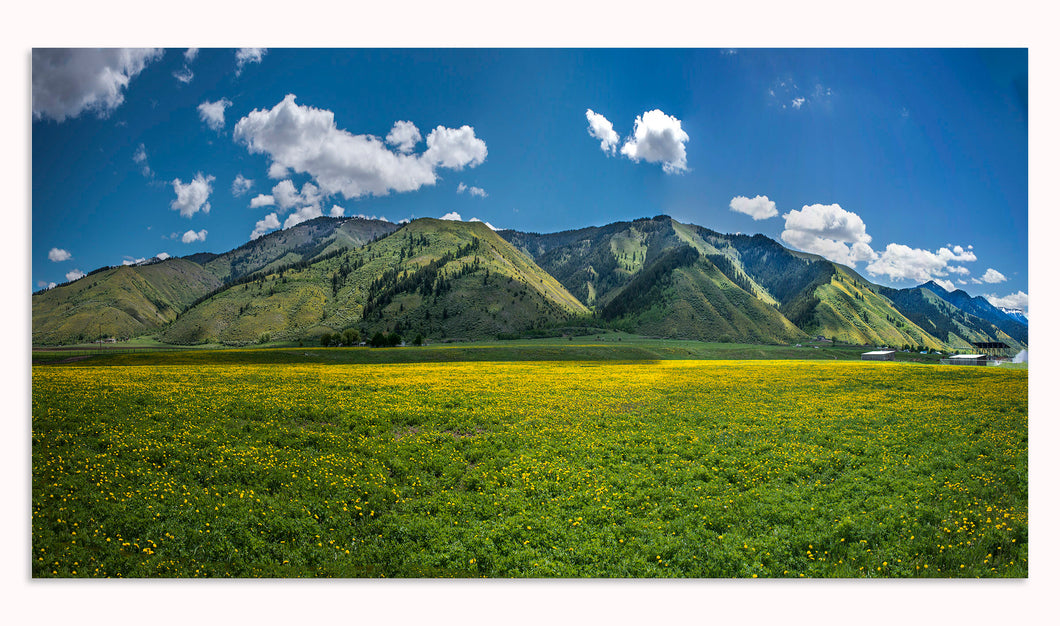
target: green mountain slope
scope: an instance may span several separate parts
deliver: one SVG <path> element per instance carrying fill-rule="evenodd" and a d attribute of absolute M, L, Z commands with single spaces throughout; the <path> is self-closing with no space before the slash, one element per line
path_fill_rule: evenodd
<path fill-rule="evenodd" d="M 663 215 L 654 218 L 546 235 L 503 231 L 503 235 L 607 319 L 623 318 L 621 323 L 632 332 L 717 340 L 786 342 L 817 334 L 862 344 L 923 345 L 941 348 L 943 343 L 910 321 L 855 272 L 816 256 L 789 250 L 768 237 L 723 234 L 697 225 L 683 224 Z M 672 272 L 658 272 L 660 260 L 670 264 L 676 257 L 666 256 L 682 248 L 694 249 L 700 256 Z M 655 267 L 652 278 L 640 276 Z M 648 294 L 661 299 L 650 304 Z"/>
<path fill-rule="evenodd" d="M 689 244 L 671 249 L 641 271 L 600 310 L 600 315 L 620 327 L 644 334 L 667 337 L 680 337 L 722 342 L 787 343 L 806 338 L 805 334 L 770 305 L 764 302 L 736 284 L 707 257 Z"/>
<path fill-rule="evenodd" d="M 589 311 L 558 282 L 480 222 L 464 223 L 423 218 L 409 223 L 382 239 L 352 249 L 336 248 L 286 266 L 274 265 L 190 308 L 161 334 L 162 341 L 183 344 L 216 341 L 231 343 L 251 343 L 267 332 L 272 339 L 314 339 L 325 333 L 355 328 L 363 338 L 379 332 L 395 332 L 410 338 L 420 333 L 427 338 L 465 338 L 488 337 L 562 322 Z"/>
<path fill-rule="evenodd" d="M 319 256 L 339 249 L 357 247 L 397 230 L 399 226 L 390 222 L 357 218 L 342 218 L 320 217 L 286 229 L 272 232 L 223 254 L 213 256 L 201 262 L 204 267 L 225 282 L 232 282 L 263 269 L 276 268 Z"/>
<path fill-rule="evenodd" d="M 165 261 L 139 266 L 123 266 L 100 270 L 82 278 L 33 295 L 32 300 L 33 344 L 54 344 L 93 340 L 100 337 L 129 338 L 150 332 L 175 319 L 180 311 L 196 299 L 218 287 L 222 281 L 196 263 L 183 259 L 169 259 Z"/>
<path fill-rule="evenodd" d="M 886 296 L 910 319 L 936 336 L 948 338 L 948 343 L 955 347 L 971 349 L 971 342 L 997 342 L 1006 343 L 1015 348 L 1027 348 L 1027 343 L 1007 333 L 992 322 L 956 307 L 933 290 L 922 285 L 911 289 L 898 289 L 879 287 L 880 293 Z"/>
<path fill-rule="evenodd" d="M 818 302 L 804 328 L 812 334 L 818 334 L 846 342 L 870 345 L 909 346 L 925 346 L 932 349 L 945 349 L 946 337 L 939 337 L 927 331 L 908 318 L 896 308 L 892 301 L 879 293 L 879 287 L 867 281 L 851 269 L 834 263 L 835 270 L 828 283 L 819 285 L 813 292 Z"/>

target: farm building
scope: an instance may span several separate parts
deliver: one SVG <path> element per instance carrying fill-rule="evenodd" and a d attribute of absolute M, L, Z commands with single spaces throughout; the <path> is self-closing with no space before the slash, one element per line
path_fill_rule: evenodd
<path fill-rule="evenodd" d="M 939 361 L 944 364 L 955 365 L 981 365 L 983 366 L 992 364 L 992 360 L 984 354 L 971 354 L 967 355 L 963 354 L 953 355 L 945 359 Z"/>
<path fill-rule="evenodd" d="M 895 361 L 895 350 L 877 350 L 864 353 L 861 356 L 862 360 Z"/>

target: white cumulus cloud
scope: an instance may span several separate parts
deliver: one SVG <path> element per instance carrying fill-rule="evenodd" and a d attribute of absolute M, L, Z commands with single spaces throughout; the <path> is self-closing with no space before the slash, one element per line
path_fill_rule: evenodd
<path fill-rule="evenodd" d="M 260 63 L 267 50 L 266 48 L 241 48 L 236 51 L 235 56 L 237 65 L 236 68 L 236 76 L 240 75 L 245 65 L 249 63 Z"/>
<path fill-rule="evenodd" d="M 49 252 L 48 255 L 49 260 L 53 262 L 62 262 L 71 259 L 72 257 L 71 253 L 67 250 L 53 247 Z"/>
<path fill-rule="evenodd" d="M 224 110 L 233 104 L 227 97 L 214 102 L 206 101 L 200 104 L 197 108 L 199 114 L 200 120 L 206 123 L 209 128 L 216 131 L 221 131 L 224 127 L 225 123 Z"/>
<path fill-rule="evenodd" d="M 78 269 L 74 269 L 64 275 L 69 283 L 85 276 L 85 273 L 84 273 Z"/>
<path fill-rule="evenodd" d="M 206 240 L 207 230 L 204 229 L 197 232 L 193 230 L 189 230 L 184 233 L 182 237 L 182 242 L 186 244 Z"/>
<path fill-rule="evenodd" d="M 670 174 L 684 172 L 687 168 L 685 143 L 689 141 L 689 136 L 681 127 L 681 121 L 675 117 L 666 114 L 656 108 L 636 117 L 633 136 L 622 147 L 620 152 L 635 162 L 642 160 L 652 163 L 661 163 L 665 172 Z"/>
<path fill-rule="evenodd" d="M 178 177 L 171 182 L 177 197 L 171 203 L 171 209 L 179 211 L 182 217 L 191 217 L 200 210 L 208 214 L 211 208 L 208 199 L 212 189 L 211 183 L 214 181 L 215 177 L 211 175 L 204 177 L 201 172 L 196 174 L 193 180 L 185 184 Z"/>
<path fill-rule="evenodd" d="M 595 112 L 590 109 L 586 109 L 586 117 L 589 123 L 588 132 L 594 138 L 600 140 L 600 149 L 613 155 L 619 140 L 619 135 L 614 131 L 612 123 L 604 116 Z"/>
<path fill-rule="evenodd" d="M 790 211 L 784 215 L 785 229 L 780 236 L 782 240 L 798 249 L 819 255 L 834 262 L 853 267 L 857 263 L 875 259 L 877 255 L 869 245 L 872 239 L 867 233 L 865 224 L 858 214 L 842 209 L 838 204 L 825 205 L 824 204 L 805 205 L 802 209 Z"/>
<path fill-rule="evenodd" d="M 753 198 L 749 198 L 742 196 L 737 196 L 731 199 L 729 206 L 731 210 L 749 215 L 756 221 L 773 217 L 778 214 L 775 202 L 770 200 L 767 196 L 758 195 Z"/>
<path fill-rule="evenodd" d="M 447 213 L 438 219 L 444 220 L 455 221 L 462 221 L 460 214 L 455 211 Z"/>
<path fill-rule="evenodd" d="M 1015 293 L 999 297 L 993 294 L 985 294 L 984 298 L 994 306 L 1000 308 L 1019 309 L 1026 313 L 1028 312 L 1028 307 L 1029 301 L 1028 294 L 1020 290 Z"/>
<path fill-rule="evenodd" d="M 417 127 L 410 121 L 397 121 L 386 137 L 386 142 L 391 145 L 395 146 L 398 151 L 406 154 L 412 152 L 417 144 L 421 141 L 421 134 Z"/>
<path fill-rule="evenodd" d="M 467 193 L 473 196 L 480 197 L 487 197 L 487 193 L 484 189 L 474 186 L 468 186 L 461 182 L 458 186 L 457 193 Z"/>
<path fill-rule="evenodd" d="M 436 168 L 441 167 L 459 170 L 466 166 L 473 167 L 484 162 L 487 152 L 485 143 L 476 137 L 470 125 L 452 129 L 439 126 L 427 136 L 427 150 L 420 155 L 392 151 L 383 140 L 371 135 L 355 135 L 337 127 L 331 111 L 296 104 L 292 93 L 270 110 L 254 110 L 236 123 L 233 136 L 236 141 L 245 144 L 250 153 L 266 154 L 272 160 L 267 172 L 271 178 L 284 178 L 291 171 L 310 175 L 324 196 L 339 194 L 348 199 L 369 195 L 383 196 L 392 192 L 409 192 L 437 182 Z"/>
<path fill-rule="evenodd" d="M 233 181 L 232 186 L 232 196 L 237 197 L 244 195 L 253 187 L 254 180 L 245 178 L 240 172 Z"/>
<path fill-rule="evenodd" d="M 986 283 L 994 284 L 1007 281 L 1007 279 L 1004 275 L 995 269 L 989 267 L 981 278 L 982 281 Z"/>
<path fill-rule="evenodd" d="M 329 217 L 345 217 L 345 208 L 337 205 L 333 205 L 329 212 Z"/>
<path fill-rule="evenodd" d="M 467 166 L 473 167 L 483 163 L 487 155 L 486 144 L 475 136 L 473 128 L 467 125 L 456 129 L 439 126 L 429 133 L 426 140 L 427 148 L 422 157 L 426 162 L 439 166 L 451 169 L 460 170 Z"/>
<path fill-rule="evenodd" d="M 276 202 L 272 195 L 260 194 L 253 198 L 250 203 L 250 208 L 259 208 L 265 206 L 275 206 Z"/>
<path fill-rule="evenodd" d="M 34 119 L 49 118 L 58 122 L 77 117 L 84 111 L 92 111 L 104 119 L 124 102 L 124 93 L 129 84 L 147 65 L 163 56 L 162 49 L 49 49 L 39 48 L 32 51 L 32 111 Z"/>
<path fill-rule="evenodd" d="M 279 228 L 281 225 L 276 214 L 274 213 L 270 213 L 263 219 L 256 222 L 254 229 L 250 235 L 250 239 L 254 240 L 262 236 L 268 231 Z"/>
<path fill-rule="evenodd" d="M 868 265 L 865 269 L 872 275 L 887 275 L 892 281 L 909 280 L 921 283 L 933 280 L 940 284 L 947 282 L 952 288 L 952 282 L 939 280 L 952 273 L 962 274 L 958 266 L 948 265 L 953 262 L 966 262 L 975 261 L 976 257 L 969 247 L 965 249 L 960 246 L 944 247 L 935 252 L 900 244 L 890 243 L 875 262 Z"/>

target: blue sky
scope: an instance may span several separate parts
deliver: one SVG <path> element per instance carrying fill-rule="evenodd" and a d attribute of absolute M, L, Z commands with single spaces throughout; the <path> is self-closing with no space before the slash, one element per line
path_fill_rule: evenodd
<path fill-rule="evenodd" d="M 723 232 L 763 233 L 793 247 L 844 262 L 874 282 L 903 288 L 931 279 L 1005 305 L 1028 308 L 1028 57 L 1026 49 L 595 49 L 241 50 L 184 48 L 150 51 L 34 50 L 32 73 L 32 290 L 64 281 L 80 272 L 157 256 L 228 251 L 256 235 L 321 214 L 378 216 L 390 220 L 445 216 L 484 220 L 496 228 L 549 232 L 664 214 Z"/>

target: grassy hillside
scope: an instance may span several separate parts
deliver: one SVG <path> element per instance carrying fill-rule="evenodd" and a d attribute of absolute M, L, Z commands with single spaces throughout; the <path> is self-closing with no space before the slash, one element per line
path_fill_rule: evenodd
<path fill-rule="evenodd" d="M 669 251 L 638 274 L 601 309 L 600 315 L 621 328 L 653 336 L 690 338 L 711 341 L 747 341 L 769 343 L 787 343 L 805 338 L 805 334 L 783 317 L 777 309 L 763 302 L 731 281 L 709 258 L 704 256 L 695 248 L 686 245 Z"/>
<path fill-rule="evenodd" d="M 340 218 L 320 217 L 286 229 L 273 232 L 251 241 L 229 252 L 214 256 L 203 263 L 204 267 L 223 281 L 234 281 L 258 271 L 276 268 L 312 258 L 343 248 L 353 248 L 390 233 L 398 228 L 398 224 L 377 220 L 366 220 L 358 218 Z"/>
<path fill-rule="evenodd" d="M 553 279 L 483 224 L 420 219 L 377 241 L 352 249 L 335 248 L 318 256 L 315 262 L 302 262 L 253 275 L 254 280 L 230 288 L 202 302 L 184 314 L 160 335 L 164 341 L 183 344 L 217 341 L 234 344 L 258 341 L 267 333 L 270 339 L 305 339 L 314 342 L 320 335 L 352 328 L 364 339 L 378 333 L 395 332 L 409 338 L 484 337 L 561 322 L 589 311 Z"/>
<path fill-rule="evenodd" d="M 814 255 L 797 253 L 764 236 L 728 235 L 663 216 L 547 235 L 505 232 L 504 236 L 559 279 L 570 292 L 627 331 L 654 335 L 737 341 L 788 342 L 819 334 L 862 344 L 919 345 L 942 349 L 944 342 L 910 321 L 857 274 Z M 699 257 L 674 267 L 674 250 L 694 250 Z"/>
<path fill-rule="evenodd" d="M 959 309 L 934 291 L 923 286 L 910 289 L 894 289 L 879 287 L 880 293 L 886 295 L 908 318 L 937 336 L 950 337 L 949 343 L 955 347 L 971 349 L 971 342 L 1005 342 L 1016 348 L 1026 348 L 1026 343 L 1009 335 L 992 323 L 977 316 Z M 1024 326 L 1024 339 L 1026 331 Z"/>
<path fill-rule="evenodd" d="M 221 281 L 196 263 L 183 259 L 170 259 L 165 261 L 141 266 L 122 266 L 98 271 L 80 279 L 33 295 L 32 300 L 33 343 L 40 345 L 77 342 L 96 339 L 101 336 L 124 339 L 150 332 L 171 321 L 191 302 L 219 286 Z"/>
<path fill-rule="evenodd" d="M 845 342 L 873 345 L 904 346 L 923 346 L 939 350 L 945 349 L 945 343 L 904 316 L 889 299 L 879 294 L 876 287 L 848 268 L 835 264 L 835 272 L 828 283 L 820 285 L 814 293 L 819 302 L 814 311 L 812 321 L 805 328 L 812 334 L 818 334 Z"/>

